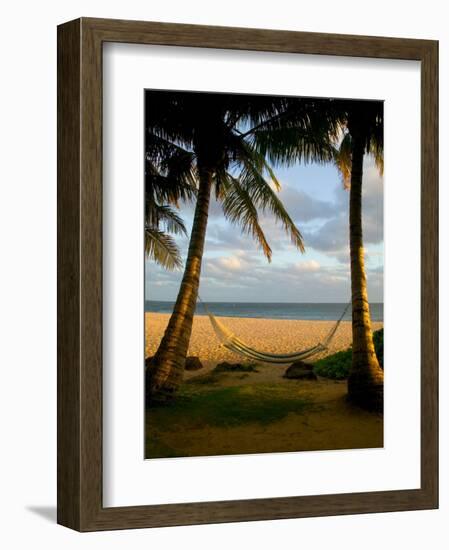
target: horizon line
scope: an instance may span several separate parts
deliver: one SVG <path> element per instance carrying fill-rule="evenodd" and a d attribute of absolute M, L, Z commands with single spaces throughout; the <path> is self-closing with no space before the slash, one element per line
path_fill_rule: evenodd
<path fill-rule="evenodd" d="M 301 302 L 279 301 L 240 301 L 218 300 L 205 300 L 206 302 L 213 303 L 230 303 L 253 304 L 344 304 L 349 302 L 341 301 L 321 302 L 311 301 Z M 144 302 L 169 303 L 175 303 L 176 300 L 154 300 L 145 298 Z M 369 304 L 384 304 L 384 302 L 372 301 L 368 301 Z"/>

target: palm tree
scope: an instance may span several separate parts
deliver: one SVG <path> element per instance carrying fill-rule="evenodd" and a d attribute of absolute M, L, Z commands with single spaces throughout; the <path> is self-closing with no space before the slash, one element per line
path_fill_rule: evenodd
<path fill-rule="evenodd" d="M 373 155 L 379 171 L 383 172 L 383 103 L 371 101 L 347 101 L 340 105 L 345 113 L 347 131 L 336 154 L 336 162 L 343 176 L 346 186 L 350 187 L 350 202 L 349 215 L 352 306 L 352 365 L 348 381 L 348 399 L 355 404 L 365 408 L 379 411 L 383 410 L 383 373 L 376 356 L 373 340 L 365 270 L 362 225 L 362 198 L 363 164 L 365 154 Z"/>
<path fill-rule="evenodd" d="M 180 269 L 182 266 L 182 262 L 179 250 L 173 238 L 169 233 L 186 235 L 187 232 L 183 221 L 171 206 L 165 205 L 159 205 L 150 195 L 146 200 L 145 235 L 145 252 L 146 256 L 168 270 Z"/>
<path fill-rule="evenodd" d="M 254 146 L 274 165 L 296 162 L 301 155 L 316 160 L 313 149 L 308 150 L 313 138 L 319 143 L 326 145 L 329 139 L 337 142 L 341 140 L 339 147 L 334 150 L 334 161 L 342 174 L 346 187 L 350 187 L 350 253 L 351 273 L 353 352 L 352 366 L 348 382 L 348 397 L 351 402 L 368 409 L 383 410 L 383 371 L 380 367 L 375 353 L 372 334 L 364 261 L 362 225 L 362 196 L 363 162 L 365 154 L 373 155 L 378 171 L 383 172 L 383 103 L 378 101 L 362 101 L 330 99 L 309 99 L 290 105 L 293 110 L 299 108 L 302 113 L 306 112 L 309 118 L 308 123 L 304 124 L 304 119 L 301 115 L 293 117 L 290 109 L 285 117 L 280 117 L 269 123 L 269 128 L 262 128 L 253 134 Z M 325 160 L 322 154 L 317 160 Z M 342 131 L 345 135 L 341 141 Z"/>
<path fill-rule="evenodd" d="M 198 186 L 194 218 L 184 273 L 173 312 L 159 347 L 147 371 L 146 387 L 150 398 L 172 396 L 181 383 L 197 300 L 211 193 L 214 189 L 216 198 L 221 201 L 225 217 L 239 226 L 256 240 L 269 262 L 272 252 L 259 222 L 259 212 L 269 211 L 279 221 L 297 249 L 304 251 L 302 236 L 277 196 L 280 185 L 266 159 L 266 155 L 275 159 L 280 156 L 279 144 L 282 139 L 282 156 L 290 161 L 316 159 L 329 160 L 331 156 L 331 144 L 326 135 L 316 134 L 312 115 L 299 100 L 273 97 L 214 94 L 152 92 L 147 94 L 146 126 L 159 141 L 154 143 L 149 156 L 157 164 L 164 161 L 167 146 L 185 152 L 190 166 L 194 163 Z M 278 140 L 270 140 L 271 133 L 276 131 Z"/>
<path fill-rule="evenodd" d="M 152 135 L 149 131 L 146 138 L 145 173 L 145 250 L 146 256 L 168 270 L 181 269 L 182 262 L 179 250 L 171 234 L 179 235 L 181 234 L 188 235 L 183 221 L 176 211 L 180 200 L 190 200 L 194 197 L 196 190 L 196 184 L 192 166 L 187 152 L 167 146 L 168 144 L 160 143 L 157 136 Z M 155 143 L 159 142 L 159 149 L 164 151 L 164 161 L 156 165 L 152 160 L 151 153 Z"/>

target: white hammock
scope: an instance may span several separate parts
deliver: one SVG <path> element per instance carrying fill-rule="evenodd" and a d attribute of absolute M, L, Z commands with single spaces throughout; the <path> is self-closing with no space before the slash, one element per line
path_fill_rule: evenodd
<path fill-rule="evenodd" d="M 204 302 L 198 298 L 203 305 L 208 316 L 215 333 L 220 341 L 222 346 L 233 352 L 254 360 L 259 361 L 276 364 L 286 364 L 305 359 L 317 354 L 328 349 L 328 347 L 344 317 L 349 307 L 351 302 L 347 304 L 342 314 L 331 329 L 323 341 L 310 348 L 286 354 L 275 354 L 259 351 L 247 345 L 235 335 L 222 323 L 212 314 Z"/>

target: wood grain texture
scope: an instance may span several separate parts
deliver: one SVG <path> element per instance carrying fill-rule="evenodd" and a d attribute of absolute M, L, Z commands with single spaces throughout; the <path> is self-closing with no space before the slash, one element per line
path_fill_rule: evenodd
<path fill-rule="evenodd" d="M 57 443 L 58 447 L 57 466 L 58 485 L 57 490 L 58 505 L 57 516 L 58 522 L 76 529 L 80 528 L 80 462 L 79 447 L 81 439 L 80 422 L 81 407 L 80 402 L 80 268 L 79 239 L 80 221 L 80 70 L 81 65 L 80 52 L 80 21 L 76 21 L 58 28 L 58 81 L 57 90 L 58 96 L 57 113 L 58 147 L 57 184 L 57 230 L 58 234 L 57 253 L 58 278 L 57 299 L 58 303 L 57 312 L 57 382 L 58 394 L 57 417 Z"/>
<path fill-rule="evenodd" d="M 438 144 L 438 42 L 431 42 L 421 62 L 421 487 L 433 496 L 436 506 L 438 502 L 438 306 Z"/>
<path fill-rule="evenodd" d="M 433 41 L 187 25 L 83 18 L 60 26 L 58 30 L 58 522 L 79 531 L 133 528 L 380 512 L 434 508 L 438 506 L 438 213 L 438 45 Z M 421 296 L 422 310 L 421 489 L 411 490 L 198 503 L 104 508 L 102 504 L 102 45 L 104 41 L 230 49 L 414 60 L 421 60 L 422 90 L 422 219 L 422 287 Z"/>
<path fill-rule="evenodd" d="M 428 46 L 430 41 L 424 40 L 319 33 L 213 26 L 205 26 L 152 22 L 82 18 L 83 27 L 92 31 L 103 41 L 195 47 L 294 53 L 381 58 L 400 59 L 421 59 Z"/>

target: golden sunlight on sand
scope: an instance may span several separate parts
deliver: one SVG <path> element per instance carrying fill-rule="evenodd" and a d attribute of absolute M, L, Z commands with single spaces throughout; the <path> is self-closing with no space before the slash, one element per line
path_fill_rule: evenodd
<path fill-rule="evenodd" d="M 229 317 L 219 317 L 221 321 L 242 340 L 252 347 L 272 353 L 287 353 L 311 347 L 323 339 L 334 325 L 334 321 L 281 320 Z M 194 319 L 192 335 L 188 355 L 199 356 L 205 367 L 213 367 L 220 361 L 241 362 L 245 359 L 221 347 L 207 316 L 197 315 Z M 169 314 L 153 313 L 145 313 L 146 357 L 154 355 L 169 319 Z M 351 345 L 352 337 L 350 321 L 343 321 L 340 326 L 330 345 L 329 351 L 313 357 L 313 361 L 330 353 L 346 349 Z M 384 326 L 380 321 L 372 324 L 373 331 Z"/>

